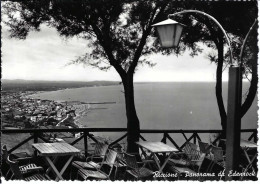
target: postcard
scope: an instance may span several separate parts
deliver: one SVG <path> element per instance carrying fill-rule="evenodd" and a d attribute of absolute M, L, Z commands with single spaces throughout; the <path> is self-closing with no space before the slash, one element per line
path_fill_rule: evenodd
<path fill-rule="evenodd" d="M 1 1 L 1 157 L 1 183 L 25 182 L 35 182 L 64 183 L 88 181 L 95 182 L 124 182 L 137 181 L 154 182 L 249 181 L 253 182 L 258 180 L 258 142 L 258 108 L 258 0 L 236 1 L 145 0 L 23 0 Z"/>

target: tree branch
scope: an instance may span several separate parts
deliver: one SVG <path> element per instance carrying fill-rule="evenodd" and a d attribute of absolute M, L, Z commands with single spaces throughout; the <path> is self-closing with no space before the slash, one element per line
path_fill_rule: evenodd
<path fill-rule="evenodd" d="M 134 56 L 133 61 L 130 66 L 128 71 L 126 72 L 132 74 L 133 74 L 136 67 L 138 63 L 140 57 L 142 53 L 143 48 L 145 45 L 146 44 L 146 40 L 151 31 L 152 27 L 151 26 L 153 22 L 154 18 L 155 20 L 155 16 L 157 9 L 158 8 L 155 8 L 151 15 L 151 17 L 147 25 L 147 29 L 145 30 L 144 31 L 141 39 L 137 48 Z M 167 5 L 166 3 L 160 10 L 158 14 L 157 15 L 161 12 L 163 12 L 165 8 Z"/>
<path fill-rule="evenodd" d="M 126 72 L 121 66 L 118 62 L 117 63 L 112 53 L 112 51 L 108 45 L 105 41 L 105 39 L 104 39 L 100 30 L 95 24 L 91 24 L 92 28 L 96 35 L 106 54 L 108 58 L 109 63 L 114 67 L 121 77 L 121 78 L 125 77 L 126 73 Z"/>

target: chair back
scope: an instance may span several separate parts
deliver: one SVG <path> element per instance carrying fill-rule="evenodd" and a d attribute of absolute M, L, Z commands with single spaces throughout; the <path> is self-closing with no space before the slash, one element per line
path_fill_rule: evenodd
<path fill-rule="evenodd" d="M 202 153 L 209 154 L 210 152 L 210 145 L 207 143 L 201 142 L 199 139 L 198 141 L 200 150 Z"/>
<path fill-rule="evenodd" d="M 125 153 L 124 155 L 126 164 L 129 168 L 134 169 L 138 169 L 138 166 L 137 161 L 135 155 L 130 155 L 132 154 Z"/>
<path fill-rule="evenodd" d="M 191 149 L 190 154 L 188 156 L 189 160 L 191 161 L 193 165 L 198 165 L 196 166 L 200 167 L 205 157 L 205 153 L 202 153 L 201 151 L 193 149 Z"/>
<path fill-rule="evenodd" d="M 7 159 L 7 163 L 10 167 L 11 171 L 12 171 L 15 178 L 16 179 L 24 179 L 22 174 L 19 168 L 18 162 L 12 161 L 10 160 L 10 156 L 8 156 Z"/>
<path fill-rule="evenodd" d="M 100 171 L 101 169 L 106 175 L 107 173 L 108 177 L 111 175 L 113 168 L 115 162 L 117 157 L 117 152 L 111 149 L 109 149 L 101 165 Z M 105 165 L 110 167 L 111 168 L 105 171 L 103 171 L 103 168 Z"/>
<path fill-rule="evenodd" d="M 107 151 L 108 147 L 108 145 L 104 143 L 99 142 L 97 143 L 96 144 L 95 149 L 93 155 L 94 156 L 96 156 L 105 155 Z"/>
<path fill-rule="evenodd" d="M 113 166 L 117 157 L 117 152 L 113 150 L 109 149 L 105 157 L 105 160 L 104 161 L 107 165 L 112 166 Z"/>
<path fill-rule="evenodd" d="M 220 161 L 224 161 L 223 152 L 222 148 L 218 147 L 212 145 L 211 152 L 212 153 L 214 158 L 213 159 L 218 162 Z"/>
<path fill-rule="evenodd" d="M 198 146 L 195 144 L 188 142 L 187 141 L 183 149 L 184 153 L 189 154 L 190 154 L 192 150 L 198 150 Z"/>

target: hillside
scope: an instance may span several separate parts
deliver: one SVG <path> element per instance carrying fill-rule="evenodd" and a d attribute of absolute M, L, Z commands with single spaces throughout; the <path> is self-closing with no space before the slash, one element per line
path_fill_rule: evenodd
<path fill-rule="evenodd" d="M 117 81 L 92 81 L 88 82 L 80 81 L 44 81 L 24 80 L 13 80 L 3 79 L 1 80 L 2 86 L 2 91 L 53 91 L 61 89 L 70 88 L 90 87 L 93 86 L 102 86 L 117 85 L 120 83 Z"/>

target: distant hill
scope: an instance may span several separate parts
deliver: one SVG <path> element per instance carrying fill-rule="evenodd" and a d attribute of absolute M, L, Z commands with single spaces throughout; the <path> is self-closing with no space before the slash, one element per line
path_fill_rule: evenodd
<path fill-rule="evenodd" d="M 23 80 L 19 79 L 15 80 L 3 79 L 1 80 L 2 86 L 2 91 L 53 91 L 61 89 L 70 88 L 90 87 L 93 86 L 104 86 L 115 85 L 119 85 L 119 81 L 92 81 L 88 82 L 78 81 L 50 81 L 36 80 L 38 81 L 30 80 Z"/>

